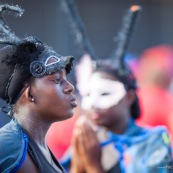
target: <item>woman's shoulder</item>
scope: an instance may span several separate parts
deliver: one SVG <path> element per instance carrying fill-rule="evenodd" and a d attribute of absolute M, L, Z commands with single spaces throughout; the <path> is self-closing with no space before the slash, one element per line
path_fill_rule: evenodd
<path fill-rule="evenodd" d="M 141 138 L 142 142 L 144 139 L 145 143 L 147 141 L 154 141 L 156 140 L 158 142 L 163 143 L 167 145 L 171 144 L 170 143 L 170 136 L 168 131 L 166 127 L 161 125 L 160 126 L 150 127 L 149 126 L 145 127 L 141 127 L 137 125 L 138 128 L 139 138 Z M 137 137 L 138 139 L 138 134 Z"/>
<path fill-rule="evenodd" d="M 0 172 L 7 172 L 16 168 L 19 164 L 22 159 L 25 149 L 25 138 L 24 133 L 23 133 L 21 128 L 15 119 L 12 119 L 11 121 L 0 129 Z"/>
<path fill-rule="evenodd" d="M 131 145 L 124 153 L 124 158 L 129 157 L 133 158 L 131 162 L 129 162 L 129 166 L 126 167 L 126 171 L 132 168 L 138 172 L 141 171 L 141 167 L 135 166 L 137 165 L 141 165 L 142 162 L 143 164 L 144 170 L 150 172 L 158 172 L 159 170 L 158 171 L 159 166 L 164 165 L 168 165 L 172 164 L 172 152 L 170 140 L 168 132 L 165 126 L 158 126 L 157 127 L 147 128 L 143 128 L 142 127 L 143 131 L 140 136 L 138 136 L 131 141 Z"/>
<path fill-rule="evenodd" d="M 149 136 L 156 136 L 160 137 L 164 139 L 166 139 L 166 137 L 169 138 L 169 133 L 166 126 L 160 125 L 158 126 L 153 127 L 149 127 L 149 126 L 144 128 L 144 127 L 141 128 L 143 132 L 144 135 Z"/>
<path fill-rule="evenodd" d="M 22 129 L 21 128 L 15 119 L 12 119 L 11 121 L 1 128 L 0 129 L 0 144 L 1 146 L 5 146 L 5 148 L 15 147 L 19 146 L 17 144 L 17 141 L 19 145 L 22 143 L 23 135 Z M 2 147 L 0 147 L 0 148 L 2 151 Z M 9 145 L 9 144 L 13 144 L 14 145 Z M 16 142 L 16 146 L 15 144 Z"/>

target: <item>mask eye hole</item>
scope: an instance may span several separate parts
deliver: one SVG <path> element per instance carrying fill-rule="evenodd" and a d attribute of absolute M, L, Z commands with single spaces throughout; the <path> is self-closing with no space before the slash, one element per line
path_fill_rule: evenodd
<path fill-rule="evenodd" d="M 89 97 L 90 95 L 90 93 L 86 93 L 85 97 Z"/>
<path fill-rule="evenodd" d="M 104 92 L 106 93 L 101 93 L 101 96 L 106 96 L 111 94 L 109 93 Z"/>

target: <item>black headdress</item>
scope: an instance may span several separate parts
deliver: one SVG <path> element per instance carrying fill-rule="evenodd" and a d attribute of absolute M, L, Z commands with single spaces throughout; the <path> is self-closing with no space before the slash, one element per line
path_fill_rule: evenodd
<path fill-rule="evenodd" d="M 28 37 L 22 39 L 16 36 L 5 23 L 2 16 L 3 12 L 13 12 L 21 17 L 23 10 L 17 6 L 13 6 L 5 4 L 1 4 L 0 7 L 0 32 L 1 36 L 0 40 L 0 44 L 8 45 L 1 49 L 0 50 L 0 98 L 4 99 L 9 105 L 14 104 L 21 95 L 26 86 L 25 83 L 32 77 L 41 77 L 45 75 L 50 74 L 63 69 L 67 69 L 66 70 L 68 74 L 70 71 L 72 66 L 72 62 L 74 58 L 70 56 L 65 57 L 58 54 L 51 48 L 42 42 L 38 39 L 32 36 Z M 53 63 L 49 63 L 49 59 L 53 59 Z"/>
<path fill-rule="evenodd" d="M 85 53 L 88 53 L 90 56 L 94 61 L 93 66 L 93 70 L 98 71 L 105 71 L 111 74 L 116 76 L 121 82 L 123 82 L 127 90 L 131 89 L 135 89 L 137 88 L 136 81 L 131 71 L 126 63 L 124 59 L 130 40 L 138 14 L 141 9 L 141 7 L 136 5 L 132 6 L 125 17 L 123 23 L 123 27 L 121 31 L 118 35 L 118 41 L 117 50 L 113 51 L 112 55 L 104 60 L 96 60 L 96 55 L 93 56 L 93 50 L 92 52 L 88 51 L 91 50 L 88 48 L 92 47 L 91 44 L 84 44 L 86 41 L 86 32 L 84 35 L 84 32 L 83 25 L 79 16 L 76 10 L 73 0 L 65 0 L 70 16 L 73 20 L 73 25 L 75 25 L 77 29 L 76 30 L 76 36 L 81 35 L 83 35 L 83 37 L 79 37 L 84 40 L 79 40 L 81 44 L 85 45 L 82 47 L 85 49 Z M 139 117 L 140 112 L 137 97 L 136 100 L 134 104 L 135 106 L 135 113 L 133 112 L 134 108 L 132 111 L 132 115 L 135 118 Z M 89 43 L 89 41 L 87 41 L 87 43 Z M 87 49 L 86 45 L 88 45 Z M 88 37 L 87 40 L 89 40 Z"/>
<path fill-rule="evenodd" d="M 134 5 L 128 10 L 128 11 L 126 16 L 123 19 L 123 25 L 122 30 L 118 33 L 117 42 L 118 42 L 117 49 L 114 50 L 112 54 L 108 60 L 104 61 L 99 61 L 97 62 L 97 66 L 96 68 L 104 70 L 104 68 L 109 69 L 110 69 L 110 73 L 114 74 L 114 71 L 116 71 L 116 77 L 118 77 L 120 81 L 122 81 L 125 85 L 127 89 L 136 89 L 137 87 L 136 81 L 134 76 L 133 75 L 133 74 L 125 61 L 125 55 L 129 45 L 132 34 L 132 33 L 134 30 L 135 25 L 138 14 L 140 12 L 141 8 L 140 6 Z"/>

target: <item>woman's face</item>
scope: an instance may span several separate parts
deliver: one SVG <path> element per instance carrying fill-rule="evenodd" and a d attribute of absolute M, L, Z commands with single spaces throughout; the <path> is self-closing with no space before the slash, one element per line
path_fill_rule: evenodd
<path fill-rule="evenodd" d="M 99 125 L 110 126 L 112 123 L 115 124 L 115 122 L 119 122 L 119 120 L 123 119 L 123 116 L 125 116 L 124 110 L 125 110 L 127 106 L 125 100 L 126 95 L 126 91 L 123 83 L 119 81 L 113 76 L 104 72 L 97 72 L 93 73 L 88 84 L 89 84 L 87 88 L 88 88 L 87 95 L 83 96 L 82 103 L 82 108 L 87 111 L 89 119 L 91 119 L 95 124 Z"/>
<path fill-rule="evenodd" d="M 38 113 L 43 117 L 43 116 L 47 118 L 47 120 L 51 120 L 53 118 L 54 121 L 59 121 L 67 119 L 73 116 L 73 109 L 77 106 L 76 99 L 74 93 L 74 88 L 72 84 L 67 80 L 66 76 L 66 72 L 67 71 L 63 70 L 62 71 L 54 73 L 54 74 L 44 76 L 40 78 L 36 78 L 31 85 L 31 94 L 33 95 L 35 104 L 35 108 Z"/>

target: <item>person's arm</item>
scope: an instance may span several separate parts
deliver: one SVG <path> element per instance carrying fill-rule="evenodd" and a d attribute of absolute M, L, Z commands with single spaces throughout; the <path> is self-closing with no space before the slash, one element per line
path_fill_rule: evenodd
<path fill-rule="evenodd" d="M 26 157 L 26 158 L 22 166 L 21 166 L 17 172 L 18 173 L 39 173 L 39 171 L 35 164 L 34 163 L 28 153 Z"/>

